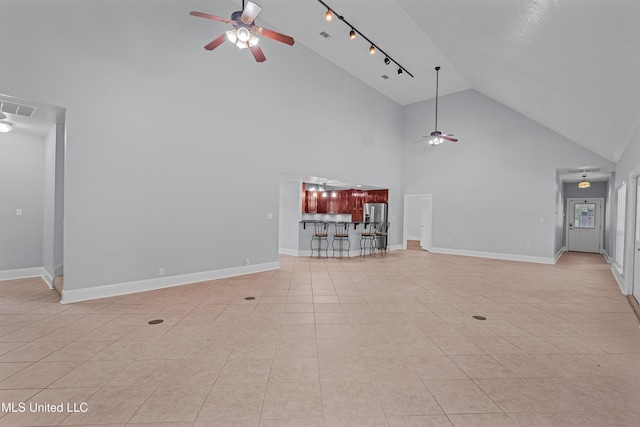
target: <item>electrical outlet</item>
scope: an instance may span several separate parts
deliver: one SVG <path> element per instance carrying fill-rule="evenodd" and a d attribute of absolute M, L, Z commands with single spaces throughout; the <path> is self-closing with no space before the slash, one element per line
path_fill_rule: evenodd
<path fill-rule="evenodd" d="M 21 208 L 17 208 L 19 209 L 16 209 L 16 216 L 22 216 L 23 214 L 23 210 Z"/>
<path fill-rule="evenodd" d="M 249 266 L 250 261 L 248 257 L 246 260 L 245 258 L 245 266 Z"/>
<path fill-rule="evenodd" d="M 164 276 L 165 274 L 165 269 L 164 267 L 160 267 L 159 270 L 159 276 Z"/>

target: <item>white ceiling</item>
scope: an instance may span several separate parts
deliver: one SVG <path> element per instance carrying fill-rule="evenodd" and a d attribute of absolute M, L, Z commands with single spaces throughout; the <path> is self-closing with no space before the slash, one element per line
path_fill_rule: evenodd
<path fill-rule="evenodd" d="M 324 19 L 326 8 L 316 0 L 257 0 L 263 9 L 257 20 L 258 25 L 274 28 L 295 38 L 296 43 L 304 45 L 402 106 L 435 97 L 435 66 L 440 66 L 440 96 L 472 88 L 616 163 L 640 122 L 640 2 L 636 0 L 324 0 L 327 4 L 416 77 L 397 76 L 397 66 L 384 64 L 382 55 L 368 53 L 369 44 L 360 37 L 350 41 L 348 34 L 350 28 L 338 19 L 328 22 Z M 28 101 L 39 108 L 31 126 L 19 117 L 10 117 L 19 131 L 41 135 L 49 124 L 64 121 L 64 109 Z M 228 8 L 211 1 L 211 6 L 202 12 L 224 15 Z M 268 56 L 268 44 L 274 41 L 265 41 L 263 46 Z M 319 34 L 324 31 L 333 37 L 326 39 Z M 241 9 L 242 0 L 232 0 Z"/>
<path fill-rule="evenodd" d="M 618 160 L 640 122 L 640 0 L 324 0 L 328 5 L 415 76 L 398 77 L 395 65 L 386 66 L 381 54 L 369 55 L 368 43 L 360 37 L 351 41 L 348 36 L 350 28 L 338 19 L 328 22 L 324 19 L 326 8 L 316 0 L 256 0 L 264 8 L 257 20 L 258 25 L 271 26 L 288 35 L 401 105 L 406 105 L 435 97 L 435 66 L 440 66 L 440 96 L 472 88 L 614 162 Z M 318 34 L 323 31 L 333 36 L 327 40 Z M 202 11 L 216 14 L 213 3 L 210 9 Z M 234 0 L 239 10 L 243 1 Z M 268 40 L 262 48 L 268 51 Z M 391 78 L 382 79 L 384 73 Z"/>

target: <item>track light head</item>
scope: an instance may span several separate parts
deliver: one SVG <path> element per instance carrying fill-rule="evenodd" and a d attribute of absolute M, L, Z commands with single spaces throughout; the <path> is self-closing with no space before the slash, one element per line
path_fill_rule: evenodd
<path fill-rule="evenodd" d="M 369 49 L 369 51 L 371 55 L 375 54 L 376 50 L 375 46 L 373 45 L 371 45 Z"/>
<path fill-rule="evenodd" d="M 399 76 L 403 74 L 403 69 L 401 68 L 399 68 L 397 72 Z"/>
<path fill-rule="evenodd" d="M 353 28 L 352 28 L 349 34 L 350 39 L 352 39 L 352 40 L 356 38 L 356 33 Z"/>
<path fill-rule="evenodd" d="M 384 62 L 387 66 L 388 65 L 390 64 L 390 59 L 387 57 L 385 57 Z"/>
<path fill-rule="evenodd" d="M 325 15 L 325 17 L 327 21 L 331 21 L 333 19 L 333 15 L 330 9 L 327 9 L 327 11 Z"/>

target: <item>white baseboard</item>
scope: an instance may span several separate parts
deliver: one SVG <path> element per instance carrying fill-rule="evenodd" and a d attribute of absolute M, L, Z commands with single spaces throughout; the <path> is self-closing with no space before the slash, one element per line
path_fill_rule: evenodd
<path fill-rule="evenodd" d="M 64 304 L 96 299 L 130 294 L 206 281 L 238 276 L 243 275 L 267 271 L 274 270 L 279 268 L 279 262 L 270 262 L 261 264 L 217 270 L 156 278 L 94 287 L 81 289 L 62 289 L 61 303 Z"/>
<path fill-rule="evenodd" d="M 421 237 L 419 236 L 407 236 L 407 238 L 405 239 L 409 240 L 420 241 L 421 239 Z"/>
<path fill-rule="evenodd" d="M 527 256 L 523 255 L 486 252 L 462 250 L 443 248 L 437 248 L 433 247 L 430 252 L 435 253 L 457 255 L 475 257 L 504 260 L 527 262 L 543 264 L 554 264 L 555 262 L 554 258 L 550 257 Z"/>
<path fill-rule="evenodd" d="M 4 270 L 0 271 L 0 280 L 12 280 L 28 278 L 37 277 L 41 277 L 45 282 L 50 289 L 53 289 L 53 279 L 44 267 L 35 267 L 33 268 L 18 269 L 8 270 Z"/>
<path fill-rule="evenodd" d="M 565 251 L 566 251 L 566 247 L 562 247 L 556 254 L 554 258 L 554 260 L 553 264 L 556 264 L 557 262 Z"/>
<path fill-rule="evenodd" d="M 299 256 L 299 250 L 283 248 L 279 248 L 279 253 L 284 255 L 295 256 Z"/>
<path fill-rule="evenodd" d="M 627 290 L 626 289 L 624 277 L 623 278 L 622 272 L 619 271 L 618 266 L 612 263 L 611 266 L 612 275 L 613 275 L 623 295 L 629 295 L 631 292 Z"/>

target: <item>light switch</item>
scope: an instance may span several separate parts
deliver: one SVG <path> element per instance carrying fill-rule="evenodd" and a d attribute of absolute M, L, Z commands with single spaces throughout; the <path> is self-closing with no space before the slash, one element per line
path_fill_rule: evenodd
<path fill-rule="evenodd" d="M 267 213 L 267 219 L 271 220 L 272 218 L 273 220 L 273 214 L 271 213 Z"/>
<path fill-rule="evenodd" d="M 21 208 L 17 208 L 19 209 L 16 209 L 16 216 L 22 216 L 23 214 L 23 210 Z"/>

